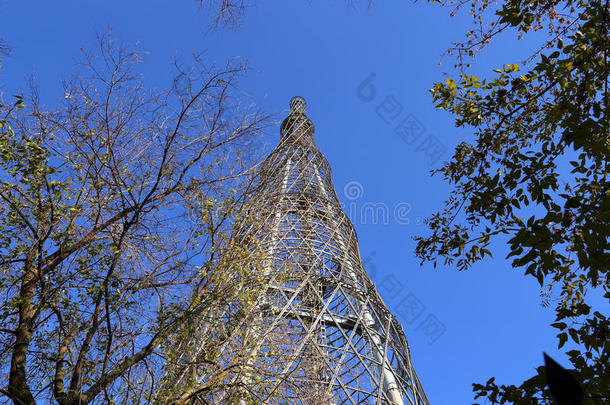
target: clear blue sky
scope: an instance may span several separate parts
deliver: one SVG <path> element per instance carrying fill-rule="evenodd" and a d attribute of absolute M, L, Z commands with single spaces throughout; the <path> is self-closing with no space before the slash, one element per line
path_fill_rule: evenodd
<path fill-rule="evenodd" d="M 501 383 L 518 383 L 531 376 L 542 361 L 542 351 L 547 351 L 563 363 L 566 358 L 556 353 L 555 331 L 547 325 L 553 320 L 553 311 L 541 307 L 537 282 L 514 269 L 503 259 L 506 253 L 504 246 L 496 244 L 493 258 L 464 273 L 452 268 L 420 266 L 414 257 L 412 236 L 426 231 L 420 220 L 440 206 L 449 189 L 439 178 L 431 178 L 428 171 L 440 162 L 430 165 L 421 145 L 430 134 L 447 149 L 443 157 L 448 158 L 454 145 L 470 136 L 468 131 L 455 129 L 450 116 L 433 108 L 428 90 L 441 78 L 445 67 L 437 65 L 442 52 L 465 32 L 466 20 L 448 18 L 448 11 L 422 1 L 415 4 L 397 0 L 374 3 L 370 11 L 362 6 L 352 10 L 342 1 L 261 1 L 257 8 L 248 11 L 240 29 L 207 33 L 207 17 L 194 0 L 100 1 L 85 0 L 47 1 L 3 2 L 0 12 L 0 33 L 15 49 L 0 72 L 0 90 L 9 94 L 22 85 L 24 76 L 33 73 L 39 82 L 42 99 L 49 104 L 62 97 L 60 79 L 69 73 L 81 45 L 91 45 L 94 32 L 112 26 L 117 37 L 129 42 L 139 41 L 150 53 L 141 67 L 150 86 L 165 87 L 171 78 L 170 58 L 175 55 L 187 59 L 191 53 L 206 50 L 206 60 L 222 63 L 229 57 L 241 57 L 255 70 L 241 84 L 242 90 L 272 113 L 287 109 L 289 98 L 298 94 L 308 100 L 308 112 L 316 127 L 315 141 L 332 166 L 335 188 L 358 232 L 361 253 L 390 309 L 397 313 L 405 328 L 417 371 L 432 405 L 472 404 L 471 382 L 484 382 L 493 375 Z M 509 42 L 482 55 L 475 70 L 488 73 L 499 63 L 514 62 L 531 50 L 526 43 L 513 44 Z M 397 123 L 412 114 L 426 130 L 410 145 L 393 131 Z M 388 125 L 375 109 L 389 95 L 403 107 L 399 115 Z M 386 223 L 371 224 L 371 216 L 362 216 L 362 207 L 383 202 L 391 215 Z M 432 314 L 447 330 L 432 343 L 419 325 Z M 366 103 L 357 96 L 357 86 L 374 71 L 375 99 Z M 418 303 L 421 314 L 405 313 L 401 302 Z M 343 193 L 348 183 L 363 194 L 351 200 Z M 278 140 L 279 129 L 274 127 L 267 138 L 269 148 Z M 393 214 L 394 209 L 406 209 L 399 221 Z"/>

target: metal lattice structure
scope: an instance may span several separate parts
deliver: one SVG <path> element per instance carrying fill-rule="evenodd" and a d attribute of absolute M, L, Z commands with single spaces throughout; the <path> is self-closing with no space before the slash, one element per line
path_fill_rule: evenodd
<path fill-rule="evenodd" d="M 258 398 L 265 398 L 265 403 L 317 405 L 321 404 L 422 405 L 429 404 L 412 365 L 409 349 L 402 327 L 386 307 L 362 266 L 355 229 L 342 209 L 332 183 L 330 165 L 314 143 L 314 126 L 305 111 L 305 100 L 295 96 L 290 103 L 290 113 L 281 126 L 281 138 L 279 144 L 263 163 L 259 185 L 249 203 L 249 212 L 255 216 L 258 225 L 238 232 L 254 232 L 264 261 L 264 277 L 269 280 L 268 286 L 257 303 L 258 314 L 237 331 L 243 336 L 232 340 L 249 349 L 248 370 L 234 375 L 244 386 L 257 385 Z M 205 403 L 226 403 L 226 392 L 206 399 Z M 242 404 L 251 403 L 241 399 Z"/>

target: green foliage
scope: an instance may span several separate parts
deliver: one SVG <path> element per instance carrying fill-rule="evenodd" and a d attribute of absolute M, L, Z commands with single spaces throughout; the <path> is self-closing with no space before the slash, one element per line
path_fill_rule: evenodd
<path fill-rule="evenodd" d="M 237 193 L 247 167 L 241 141 L 258 135 L 263 117 L 238 108 L 229 94 L 243 68 L 239 65 L 216 70 L 196 60 L 192 70 L 178 71 L 171 90 L 150 92 L 135 72 L 140 53 L 106 35 L 100 36 L 98 52 L 82 54 L 83 70 L 64 83 L 64 99 L 51 110 L 41 108 L 34 89 L 27 97 L 20 96 L 9 106 L 0 106 L 0 327 L 0 347 L 1 393 L 16 403 L 33 404 L 35 400 L 68 404 L 84 404 L 103 399 L 104 403 L 138 403 L 152 396 L 164 367 L 163 349 L 172 335 L 204 308 L 208 310 L 252 295 L 258 286 L 252 282 L 246 294 L 232 276 L 251 256 L 228 255 L 231 225 L 236 219 L 243 196 Z"/>
<path fill-rule="evenodd" d="M 577 378 L 585 388 L 589 403 L 604 403 L 610 390 L 608 363 L 608 316 L 593 311 L 586 300 L 589 290 L 603 290 L 605 299 L 610 299 L 610 184 L 608 178 L 610 148 L 608 74 L 610 12 L 607 1 L 571 1 L 557 2 L 508 0 L 492 10 L 489 2 L 471 2 L 471 13 L 477 22 L 490 29 L 469 31 L 467 43 L 459 43 L 449 53 L 457 53 L 459 74 L 433 86 L 432 95 L 436 106 L 453 114 L 456 126 L 473 128 L 475 141 L 459 143 L 451 160 L 434 172 L 454 186 L 444 208 L 429 219 L 430 235 L 417 238 L 416 254 L 421 260 L 456 265 L 462 271 L 491 253 L 489 246 L 493 240 L 507 241 L 513 266 L 536 278 L 548 298 L 556 303 L 556 324 L 560 348 L 570 339 L 577 348 L 568 352 Z M 511 61 L 484 78 L 468 75 L 465 58 L 476 54 L 499 33 L 517 32 L 520 38 L 524 33 L 542 29 L 547 25 L 550 40 L 522 66 Z M 541 369 L 538 375 L 519 386 L 497 386 L 492 378 L 486 385 L 475 384 L 476 397 L 485 397 L 493 403 L 552 404 Z M 488 11 L 493 11 L 495 16 L 491 24 L 483 24 Z"/>

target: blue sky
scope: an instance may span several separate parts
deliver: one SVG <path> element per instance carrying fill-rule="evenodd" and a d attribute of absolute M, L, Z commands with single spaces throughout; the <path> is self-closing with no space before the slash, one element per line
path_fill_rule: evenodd
<path fill-rule="evenodd" d="M 23 77 L 33 73 L 40 84 L 41 100 L 51 105 L 62 96 L 60 79 L 69 73 L 81 46 L 91 45 L 95 31 L 111 26 L 116 36 L 128 42 L 138 41 L 149 52 L 141 68 L 150 87 L 168 86 L 172 72 L 170 62 L 174 55 L 186 60 L 191 53 L 205 51 L 203 59 L 221 64 L 228 58 L 242 57 L 253 70 L 241 83 L 241 90 L 269 111 L 284 114 L 293 95 L 306 97 L 309 115 L 316 127 L 315 141 L 332 166 L 335 188 L 358 232 L 361 254 L 388 306 L 403 323 L 417 372 L 432 404 L 473 404 L 471 382 L 484 382 L 493 375 L 501 383 L 518 383 L 534 374 L 534 368 L 542 364 L 542 350 L 565 362 L 565 358 L 556 352 L 555 331 L 547 325 L 554 320 L 552 310 L 542 308 L 537 281 L 510 267 L 503 244 L 494 245 L 494 257 L 464 273 L 449 267 L 420 266 L 414 256 L 412 236 L 426 232 L 420 221 L 439 207 L 450 189 L 438 178 L 430 177 L 429 170 L 441 162 L 430 163 L 423 144 L 432 140 L 447 151 L 440 157 L 448 158 L 454 145 L 472 135 L 468 130 L 454 128 L 450 115 L 434 109 L 428 90 L 451 68 L 438 65 L 441 53 L 464 33 L 468 20 L 448 17 L 449 11 L 422 1 L 415 4 L 397 0 L 374 3 L 370 10 L 362 5 L 350 9 L 344 1 L 261 1 L 257 7 L 248 11 L 239 29 L 208 32 L 206 12 L 198 10 L 196 1 L 113 1 L 74 0 L 58 2 L 49 0 L 26 2 L 2 2 L 0 13 L 0 33 L 14 49 L 0 72 L 0 91 L 12 94 L 23 82 Z M 504 63 L 514 63 L 535 47 L 525 42 L 505 41 L 482 55 L 475 66 L 475 72 L 486 73 Z M 394 130 L 397 124 L 408 117 L 417 119 L 420 136 L 409 145 Z M 377 96 L 371 101 L 363 101 L 357 87 L 372 74 Z M 390 219 L 373 223 L 366 207 L 387 207 Z M 440 335 L 428 336 L 420 326 L 431 318 L 446 330 Z M 378 106 L 390 96 L 398 116 L 389 118 Z M 271 128 L 265 141 L 268 149 L 279 139 L 279 127 Z M 415 303 L 421 310 L 415 314 L 404 310 L 405 303 Z M 357 195 L 346 195 L 346 186 L 355 188 Z M 400 219 L 391 214 L 402 209 Z"/>

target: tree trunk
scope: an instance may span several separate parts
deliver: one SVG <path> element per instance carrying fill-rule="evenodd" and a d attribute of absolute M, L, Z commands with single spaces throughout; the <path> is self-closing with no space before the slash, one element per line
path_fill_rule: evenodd
<path fill-rule="evenodd" d="M 26 366 L 27 354 L 33 331 L 32 327 L 34 323 L 36 312 L 34 301 L 34 291 L 37 277 L 33 268 L 27 262 L 25 268 L 25 272 L 20 292 L 19 315 L 19 321 L 18 326 L 15 332 L 16 338 L 12 355 L 10 373 L 9 378 L 8 391 L 12 398 L 14 403 L 18 405 L 35 405 L 35 401 L 27 382 L 26 371 Z"/>

